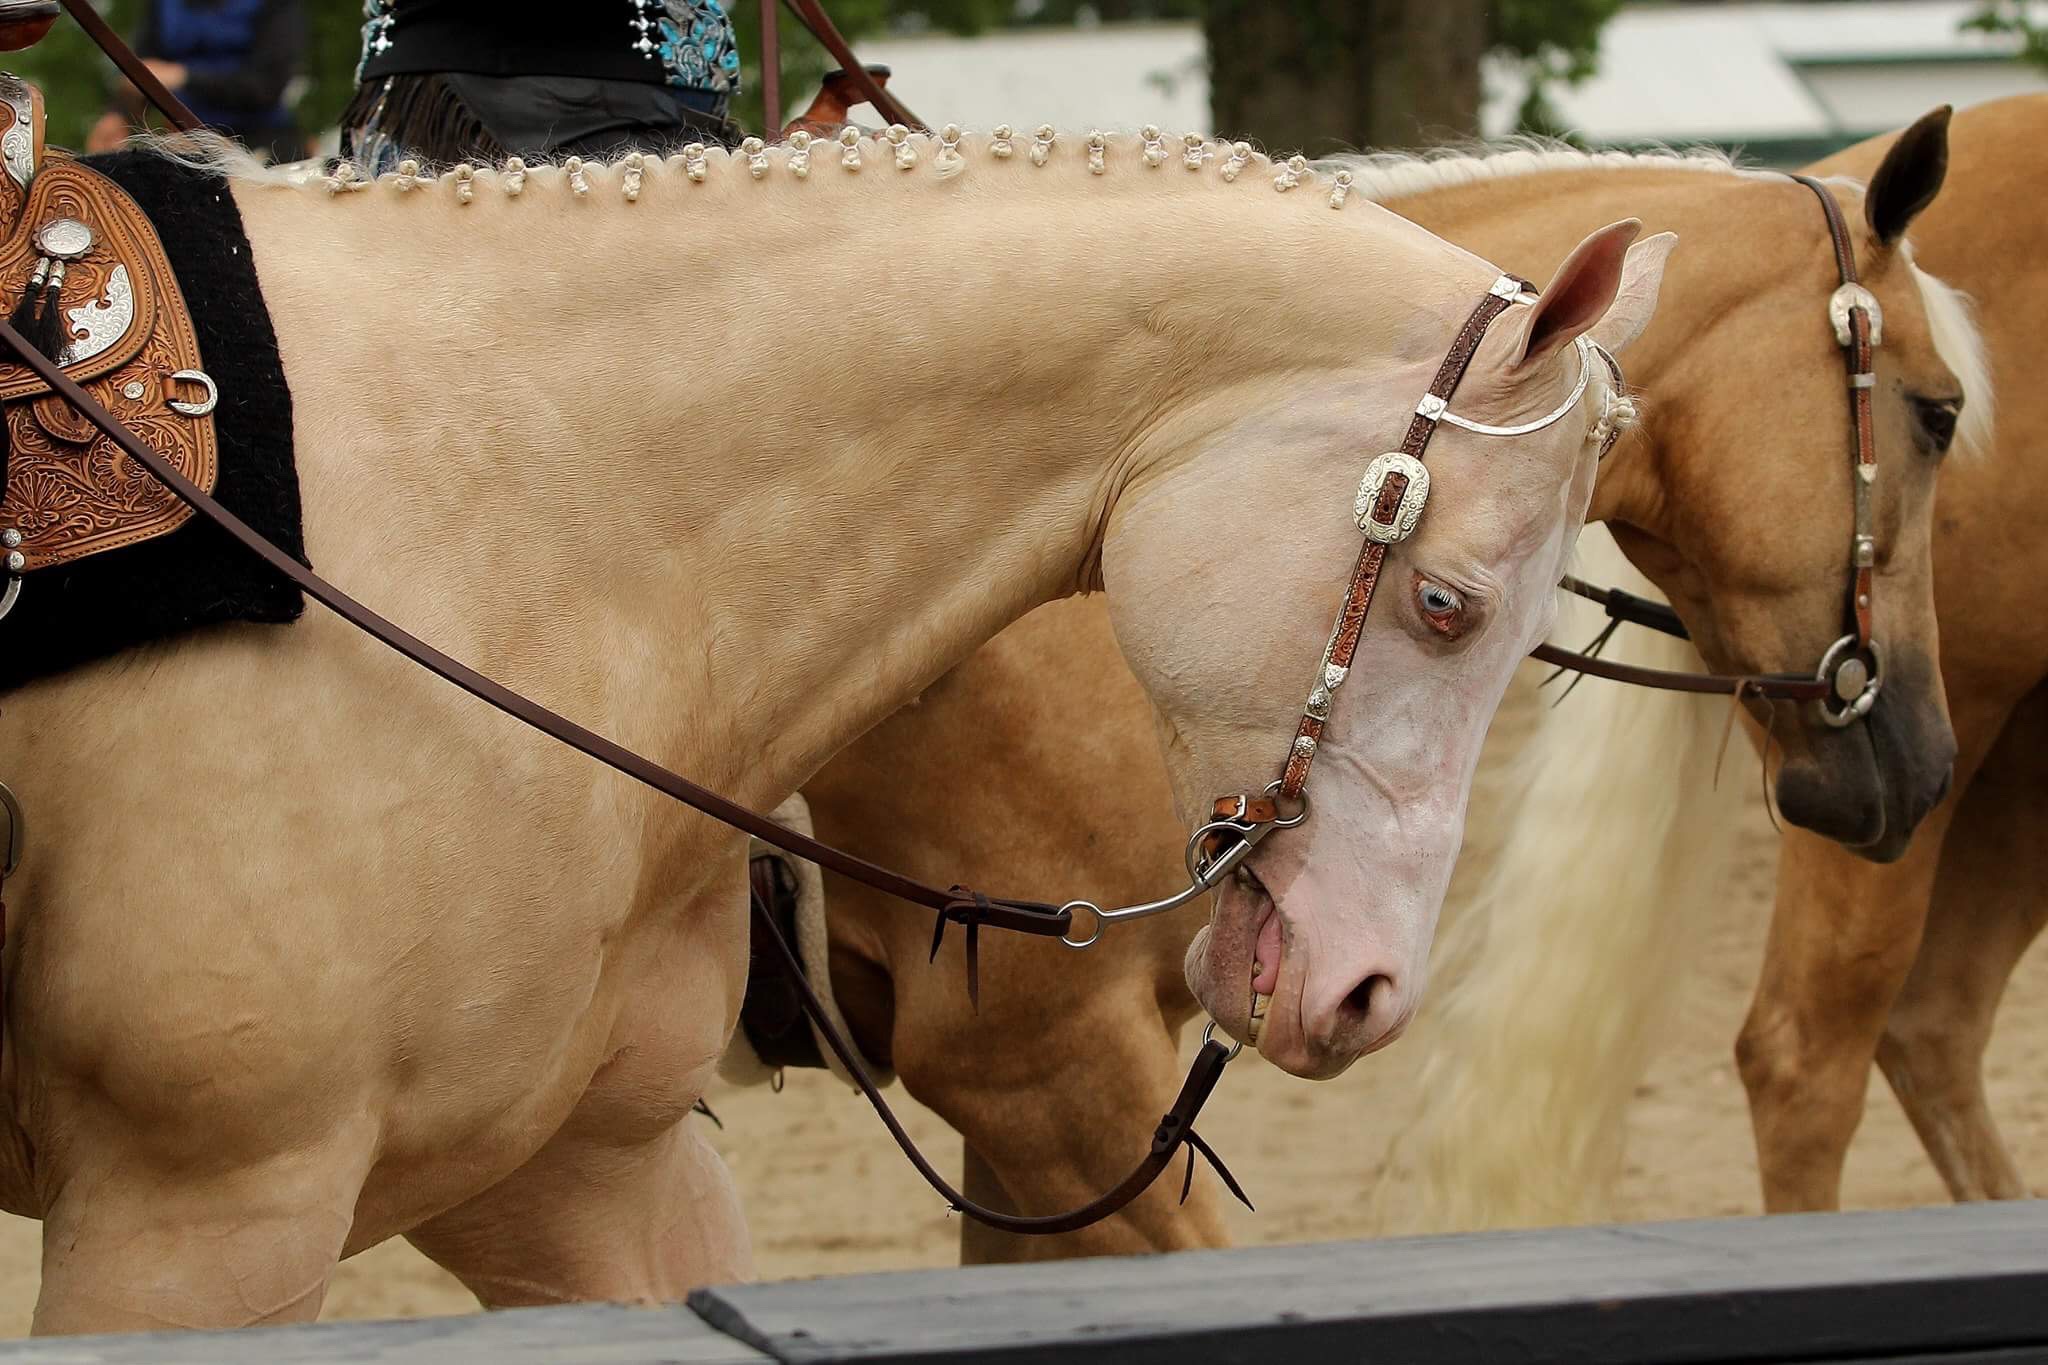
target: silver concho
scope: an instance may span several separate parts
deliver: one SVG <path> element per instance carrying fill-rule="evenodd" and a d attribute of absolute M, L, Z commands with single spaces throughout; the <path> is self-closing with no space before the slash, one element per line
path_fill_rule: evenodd
<path fill-rule="evenodd" d="M 1855 283 L 1844 283 L 1831 295 L 1827 311 L 1839 345 L 1847 348 L 1852 342 L 1850 311 L 1855 308 L 1863 308 L 1869 320 L 1870 342 L 1872 346 L 1880 345 L 1882 340 L 1882 310 L 1876 298 L 1867 288 Z"/>
<path fill-rule="evenodd" d="M 35 233 L 35 244 L 43 256 L 74 263 L 91 249 L 95 239 L 92 229 L 84 223 L 72 218 L 57 218 L 41 226 Z"/>
<path fill-rule="evenodd" d="M 1402 452 L 1389 452 L 1376 457 L 1367 467 L 1354 503 L 1354 514 L 1358 527 L 1368 539 L 1381 544 L 1395 544 L 1411 535 L 1419 522 L 1429 492 L 1429 473 L 1420 461 Z M 1376 520 L 1374 515 L 1383 487 L 1391 476 L 1397 473 L 1406 476 L 1407 484 L 1389 522 Z"/>

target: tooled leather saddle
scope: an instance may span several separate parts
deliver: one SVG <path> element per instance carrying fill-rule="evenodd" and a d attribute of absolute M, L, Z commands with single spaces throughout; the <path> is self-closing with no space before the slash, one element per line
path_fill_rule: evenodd
<path fill-rule="evenodd" d="M 126 191 L 82 162 L 45 146 L 43 96 L 24 80 L 0 72 L 0 300 L 16 326 L 97 399 L 204 489 L 214 489 L 220 460 L 213 416 L 219 389 L 203 367 L 192 317 L 151 220 Z M 162 536 L 184 523 L 193 513 L 18 363 L 0 360 L 0 423 L 4 423 L 0 541 L 9 573 L 4 603 L 10 608 L 24 574 Z"/>

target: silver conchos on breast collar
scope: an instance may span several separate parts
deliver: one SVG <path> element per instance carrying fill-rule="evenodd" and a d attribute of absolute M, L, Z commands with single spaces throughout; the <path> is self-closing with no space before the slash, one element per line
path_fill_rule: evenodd
<path fill-rule="evenodd" d="M 1085 900 L 1069 901 L 1060 909 L 1070 916 L 1086 913 L 1093 919 L 1084 937 L 1072 929 L 1062 940 L 1073 948 L 1086 948 L 1098 940 L 1106 924 L 1172 911 L 1209 893 L 1229 875 L 1270 831 L 1300 826 L 1311 813 L 1305 783 L 1337 691 L 1349 675 L 1387 549 L 1414 533 L 1427 502 L 1430 478 L 1422 457 L 1438 425 L 1447 424 L 1482 435 L 1513 437 L 1533 433 L 1561 421 L 1578 407 L 1590 383 L 1596 358 L 1607 366 L 1617 389 L 1590 435 L 1606 449 L 1621 424 L 1628 400 L 1620 396 L 1620 369 L 1612 357 L 1585 336 L 1576 340 L 1580 371 L 1567 397 L 1544 417 L 1508 427 L 1482 423 L 1450 413 L 1449 404 L 1491 322 L 1512 305 L 1536 302 L 1531 284 L 1503 274 L 1469 315 L 1412 416 L 1400 448 L 1377 456 L 1367 466 L 1354 501 L 1353 514 L 1364 539 L 1341 608 L 1322 657 L 1281 775 L 1259 794 L 1241 793 L 1216 800 L 1209 820 L 1193 830 L 1183 855 L 1190 886 L 1159 901 L 1107 910 Z M 1283 816 L 1282 801 L 1297 807 Z"/>

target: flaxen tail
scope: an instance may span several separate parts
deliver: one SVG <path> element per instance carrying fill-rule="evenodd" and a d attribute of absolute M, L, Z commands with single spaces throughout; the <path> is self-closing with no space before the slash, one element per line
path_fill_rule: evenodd
<path fill-rule="evenodd" d="M 1468 862 L 1454 891 L 1435 960 L 1435 1006 L 1410 1034 L 1409 1045 L 1424 1049 L 1417 1118 L 1396 1140 L 1374 1203 L 1387 1231 L 1440 1231 L 1592 1221 L 1606 1217 L 1622 1167 L 1626 1109 L 1667 1028 L 1683 971 L 1712 903 L 1724 893 L 1746 793 L 1757 781 L 1755 750 L 1740 733 L 1731 738 L 1717 790 L 1713 771 L 1733 703 L 1586 680 L 1553 710 L 1564 680 L 1533 692 L 1544 671 L 1531 663 L 1517 683 L 1517 698 L 1474 791 Z M 1605 653 L 1654 668 L 1700 667 L 1689 644 L 1626 627 Z M 1581 573 L 1589 579 L 1655 595 L 1596 527 L 1580 542 Z M 1597 608 L 1576 601 L 1562 611 L 1552 639 L 1580 644 L 1605 621 Z"/>

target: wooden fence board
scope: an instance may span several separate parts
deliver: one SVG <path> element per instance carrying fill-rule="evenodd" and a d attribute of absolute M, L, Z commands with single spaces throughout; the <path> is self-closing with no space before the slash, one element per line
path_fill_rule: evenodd
<path fill-rule="evenodd" d="M 237 1333 L 78 1338 L 0 1344 L 0 1365 L 104 1365 L 271 1362 L 281 1365 L 760 1365 L 766 1361 L 1004 1365 L 1039 1360 L 1174 1365 L 1560 1361 L 1657 1365 L 1774 1361 L 1885 1362 L 1889 1365 L 2009 1365 L 2048 1358 L 2048 1203 L 2030 1202 L 1882 1213 L 1726 1220 L 1329 1244 L 831 1279 L 701 1290 L 684 1310 L 591 1306 L 388 1323 L 352 1323 Z"/>
<path fill-rule="evenodd" d="M 1711 1361 L 1834 1360 L 2048 1347 L 2048 1204 L 2020 1203 L 1886 1213 L 1745 1219 L 1390 1240 L 836 1279 L 700 1291 L 691 1302 L 711 1323 L 788 1361 L 1023 1362 L 1056 1348 L 1062 1361 L 1172 1362 L 1471 1361 L 1560 1360 L 1658 1365 Z"/>

